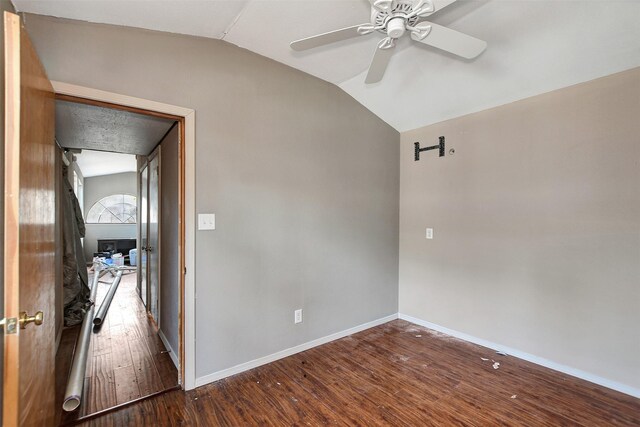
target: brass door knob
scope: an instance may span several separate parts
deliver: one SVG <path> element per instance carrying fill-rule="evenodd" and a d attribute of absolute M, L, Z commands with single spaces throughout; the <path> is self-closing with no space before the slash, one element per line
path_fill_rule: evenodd
<path fill-rule="evenodd" d="M 30 316 L 25 312 L 21 312 L 20 315 L 19 319 L 20 327 L 21 329 L 25 329 L 27 324 L 32 323 L 36 325 L 40 325 L 42 324 L 44 319 L 44 315 L 42 311 L 38 311 L 35 315 L 36 316 Z"/>

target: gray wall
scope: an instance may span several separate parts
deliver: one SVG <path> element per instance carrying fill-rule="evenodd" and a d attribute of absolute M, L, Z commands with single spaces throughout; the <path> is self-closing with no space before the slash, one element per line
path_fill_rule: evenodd
<path fill-rule="evenodd" d="M 160 202 L 161 206 L 160 241 L 160 329 L 168 341 L 172 351 L 177 353 L 179 349 L 179 337 L 178 333 L 179 319 L 179 293 L 180 289 L 179 278 L 179 177 L 179 128 L 176 124 L 161 142 L 160 174 L 161 190 Z"/>
<path fill-rule="evenodd" d="M 401 134 L 400 312 L 637 388 L 640 384 L 640 143 L 640 68 Z M 413 143 L 434 144 L 441 135 L 446 136 L 447 150 L 454 146 L 456 155 L 440 158 L 431 150 L 418 163 L 413 160 Z M 434 240 L 425 240 L 425 227 L 434 227 Z"/>
<path fill-rule="evenodd" d="M 248 361 L 397 312 L 398 290 L 398 246 L 399 134 L 334 85 L 222 41 L 29 15 L 26 24 L 51 79 L 196 109 L 196 211 L 216 213 L 217 229 L 196 234 L 196 376 L 200 377 Z M 304 308 L 304 324 L 293 324 L 293 311 Z"/>
<path fill-rule="evenodd" d="M 116 174 L 84 178 L 84 211 L 85 221 L 88 212 L 91 207 L 95 203 L 104 197 L 115 194 L 127 194 L 137 196 L 136 172 L 125 172 Z M 84 240 L 84 247 L 86 258 L 89 263 L 92 259 L 93 253 L 97 251 L 97 239 L 124 238 L 136 239 L 137 235 L 136 224 L 92 224 L 86 223 L 86 234 Z"/>
<path fill-rule="evenodd" d="M 0 85 L 0 138 L 2 150 L 0 148 L 0 185 L 4 190 L 4 110 L 5 102 L 4 83 Z M 4 318 L 4 253 L 0 258 L 0 318 Z M 0 198 L 0 241 L 4 241 L 4 196 Z M 4 329 L 0 333 L 0 378 L 3 378 L 3 372 L 4 362 L 3 360 L 4 350 L 3 346 L 4 342 Z M 0 45 L 0 78 L 3 83 L 4 81 L 4 36 Z M 0 0 L 0 12 L 3 16 L 5 11 L 16 12 L 9 0 Z M 4 35 L 4 18 L 1 19 L 0 26 L 0 30 Z M 0 405 L 0 425 L 2 422 L 2 405 Z M 2 387 L 0 387 L 0 403 L 2 400 Z"/>

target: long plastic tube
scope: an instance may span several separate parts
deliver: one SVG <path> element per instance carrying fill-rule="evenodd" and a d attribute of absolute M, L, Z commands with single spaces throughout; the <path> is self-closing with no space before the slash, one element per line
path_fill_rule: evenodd
<path fill-rule="evenodd" d="M 97 313 L 93 319 L 94 330 L 99 329 L 103 322 L 105 318 L 116 291 L 121 280 L 123 274 L 123 270 L 118 270 L 117 274 L 98 310 Z"/>
<path fill-rule="evenodd" d="M 73 360 L 62 407 L 65 411 L 70 412 L 75 410 L 80 406 L 86 368 L 89 345 L 91 337 L 91 330 L 95 307 L 95 302 L 100 274 L 101 266 L 99 262 L 94 262 L 94 272 L 91 290 L 90 291 L 90 298 L 92 305 L 85 315 L 77 341 L 74 353 Z"/>

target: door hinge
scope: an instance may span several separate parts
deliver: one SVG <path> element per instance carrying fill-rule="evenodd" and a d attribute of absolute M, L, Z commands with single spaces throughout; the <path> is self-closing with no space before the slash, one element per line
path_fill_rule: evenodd
<path fill-rule="evenodd" d="M 4 329 L 4 333 L 7 334 L 15 334 L 17 333 L 17 329 L 18 319 L 16 318 L 4 318 L 0 320 L 0 324 Z"/>

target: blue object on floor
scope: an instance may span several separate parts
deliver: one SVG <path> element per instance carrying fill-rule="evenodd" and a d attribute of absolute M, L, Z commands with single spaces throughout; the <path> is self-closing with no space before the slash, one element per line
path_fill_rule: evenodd
<path fill-rule="evenodd" d="M 131 249 L 129 252 L 129 257 L 130 265 L 132 266 L 136 266 L 137 258 L 137 249 Z"/>

